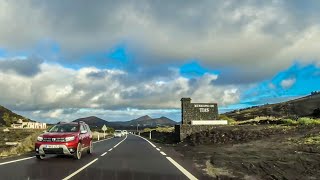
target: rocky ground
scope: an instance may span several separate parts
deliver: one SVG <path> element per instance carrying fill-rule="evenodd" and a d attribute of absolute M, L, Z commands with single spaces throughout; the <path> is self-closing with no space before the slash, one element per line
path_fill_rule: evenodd
<path fill-rule="evenodd" d="M 232 126 L 218 127 L 213 130 L 194 134 L 188 138 L 185 142 L 174 145 L 175 150 L 187 159 L 192 159 L 196 166 L 204 173 L 213 178 L 220 179 L 320 179 L 320 126 L 292 126 L 270 125 L 246 125 L 244 126 Z"/>

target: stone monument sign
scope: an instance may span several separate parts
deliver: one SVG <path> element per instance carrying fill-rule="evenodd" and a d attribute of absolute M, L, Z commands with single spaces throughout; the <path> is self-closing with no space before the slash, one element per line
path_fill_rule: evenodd
<path fill-rule="evenodd" d="M 191 98 L 182 98 L 181 101 L 182 120 L 182 124 L 201 125 L 209 125 L 226 124 L 227 122 L 223 120 L 219 120 L 218 107 L 217 103 L 191 103 Z"/>

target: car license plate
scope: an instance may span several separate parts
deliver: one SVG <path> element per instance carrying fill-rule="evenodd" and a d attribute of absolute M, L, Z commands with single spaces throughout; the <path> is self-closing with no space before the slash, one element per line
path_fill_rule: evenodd
<path fill-rule="evenodd" d="M 45 148 L 59 148 L 59 145 L 46 145 Z"/>

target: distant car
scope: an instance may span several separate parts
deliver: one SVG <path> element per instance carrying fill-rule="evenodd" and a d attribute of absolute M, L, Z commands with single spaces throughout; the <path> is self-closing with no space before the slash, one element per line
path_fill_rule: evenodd
<path fill-rule="evenodd" d="M 114 137 L 122 137 L 123 136 L 123 132 L 120 130 L 115 130 L 114 133 Z"/>
<path fill-rule="evenodd" d="M 129 135 L 128 134 L 127 130 L 123 130 L 123 134 L 125 135 Z"/>
<path fill-rule="evenodd" d="M 86 123 L 82 122 L 74 123 L 61 123 L 54 126 L 47 132 L 37 137 L 37 141 L 35 144 L 36 157 L 39 159 L 43 159 L 47 154 L 70 155 L 77 159 L 81 159 L 82 152 L 86 150 L 88 154 L 92 154 L 93 150 L 92 135 L 91 131 L 89 127 Z"/>

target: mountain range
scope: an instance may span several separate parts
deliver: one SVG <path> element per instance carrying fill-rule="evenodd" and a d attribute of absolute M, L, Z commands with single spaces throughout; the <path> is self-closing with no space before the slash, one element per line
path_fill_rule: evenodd
<path fill-rule="evenodd" d="M 104 125 L 118 129 L 127 128 L 131 129 L 135 129 L 137 126 L 142 127 L 147 127 L 166 126 L 172 126 L 178 123 L 166 117 L 154 118 L 149 117 L 151 116 L 145 115 L 145 116 L 139 117 L 139 118 L 128 121 L 116 121 L 112 122 L 104 120 L 95 116 L 93 116 L 82 118 L 77 119 L 72 122 L 76 122 L 81 121 L 85 122 L 92 127 L 101 127 Z"/>

